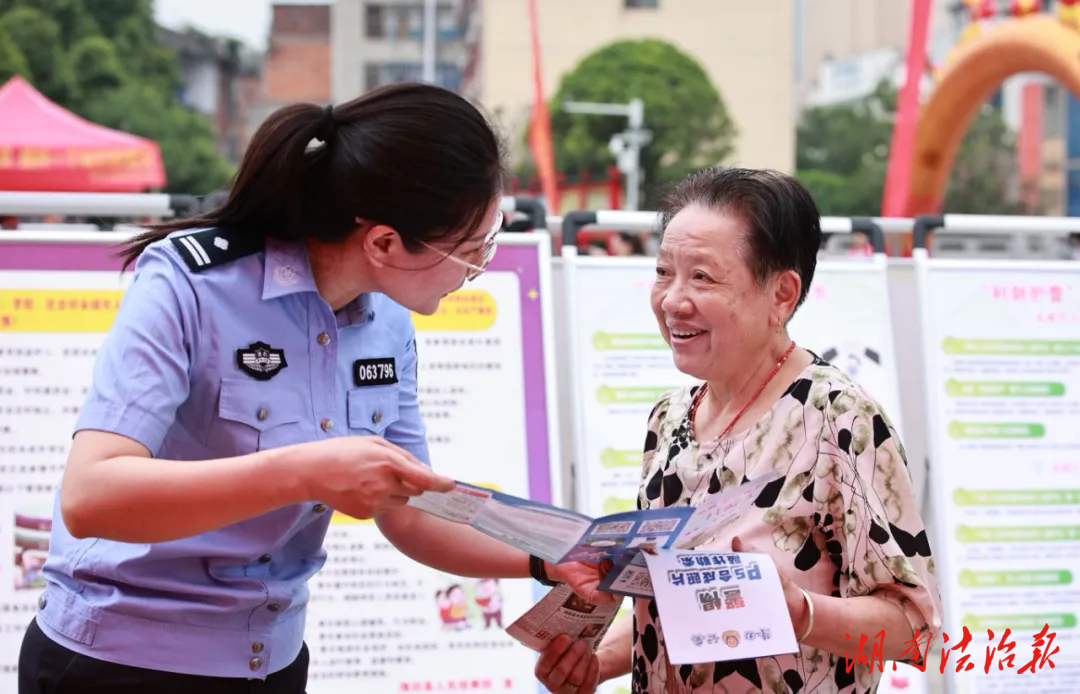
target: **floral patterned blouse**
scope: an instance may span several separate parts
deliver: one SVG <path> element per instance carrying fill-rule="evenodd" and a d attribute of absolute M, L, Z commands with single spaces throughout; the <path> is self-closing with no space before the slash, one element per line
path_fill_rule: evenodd
<path fill-rule="evenodd" d="M 665 395 L 650 414 L 637 507 L 658 508 L 699 504 L 706 495 L 722 491 L 780 469 L 784 475 L 761 491 L 751 511 L 723 531 L 715 545 L 728 550 L 735 535 L 757 551 L 768 552 L 778 567 L 809 592 L 845 598 L 873 594 L 898 604 L 920 635 L 919 650 L 925 654 L 927 638 L 940 633 L 942 607 L 927 535 L 917 506 L 903 448 L 889 420 L 876 401 L 838 369 L 816 357 L 766 415 L 752 427 L 721 442 L 697 443 L 688 434 L 688 409 L 699 386 L 685 387 Z M 669 666 L 666 656 L 662 626 L 654 600 L 635 598 L 632 681 L 634 694 L 733 694 L 746 692 L 836 694 L 874 692 L 881 675 L 877 665 L 856 664 L 849 670 L 846 658 L 803 645 L 797 654 L 702 665 Z M 866 656 L 870 655 L 874 634 L 867 634 Z M 852 656 L 860 635 L 852 634 Z"/>

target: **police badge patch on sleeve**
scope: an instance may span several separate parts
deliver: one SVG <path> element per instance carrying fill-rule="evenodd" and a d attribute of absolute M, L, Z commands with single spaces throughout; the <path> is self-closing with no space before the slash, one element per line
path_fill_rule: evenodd
<path fill-rule="evenodd" d="M 361 359 L 354 361 L 353 366 L 354 383 L 357 387 L 390 385 L 398 383 L 398 377 L 394 357 L 380 358 Z"/>
<path fill-rule="evenodd" d="M 254 342 L 247 349 L 242 348 L 237 350 L 237 365 L 240 370 L 258 380 L 265 381 L 270 379 L 283 369 L 288 366 L 285 357 L 284 350 L 272 348 L 268 344 L 261 342 Z"/>

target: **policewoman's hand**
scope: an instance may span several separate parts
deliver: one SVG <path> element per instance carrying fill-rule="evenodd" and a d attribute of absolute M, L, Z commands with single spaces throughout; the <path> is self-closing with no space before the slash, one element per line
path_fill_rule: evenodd
<path fill-rule="evenodd" d="M 444 492 L 452 490 L 456 485 L 452 479 L 439 475 L 402 448 L 380 437 L 368 436 L 354 436 L 330 439 L 307 445 L 313 464 L 308 466 L 308 498 L 325 502 L 336 510 L 358 519 L 372 518 L 392 508 L 405 505 L 410 497 L 429 491 Z"/>

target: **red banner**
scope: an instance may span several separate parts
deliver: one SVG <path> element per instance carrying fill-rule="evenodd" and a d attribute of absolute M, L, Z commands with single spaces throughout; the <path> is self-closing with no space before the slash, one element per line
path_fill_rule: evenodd
<path fill-rule="evenodd" d="M 559 214 L 560 205 L 557 182 L 553 139 L 550 116 L 544 94 L 542 74 L 542 58 L 536 0 L 529 0 L 529 7 L 531 38 L 534 69 L 534 104 L 529 136 L 530 148 L 536 165 L 543 195 L 548 209 L 553 214 Z"/>
<path fill-rule="evenodd" d="M 890 150 L 890 154 L 881 215 L 887 217 L 903 217 L 910 189 L 916 131 L 919 114 L 919 90 L 921 80 L 926 70 L 926 46 L 932 0 L 913 0 L 911 32 L 906 61 L 906 82 L 899 96 Z"/>

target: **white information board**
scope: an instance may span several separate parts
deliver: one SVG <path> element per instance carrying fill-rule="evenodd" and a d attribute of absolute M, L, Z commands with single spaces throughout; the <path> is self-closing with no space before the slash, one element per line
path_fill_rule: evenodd
<path fill-rule="evenodd" d="M 963 650 L 950 651 L 943 670 L 953 694 L 986 694 L 1014 690 L 1032 694 L 1080 691 L 1080 469 L 1080 263 L 1001 262 L 930 259 L 916 250 L 916 265 L 926 368 L 932 504 L 937 536 L 932 546 L 945 604 L 946 650 L 958 645 L 968 632 L 972 637 Z M 1036 646 L 1055 663 L 1030 666 Z M 964 653 L 973 667 L 956 666 Z"/>
<path fill-rule="evenodd" d="M 24 629 L 34 615 L 41 587 L 40 566 L 47 554 L 54 493 L 61 476 L 75 418 L 90 382 L 96 348 L 111 324 L 126 285 L 110 248 L 99 242 L 59 243 L 47 234 L 12 234 L 0 241 L 0 543 L 15 558 L 0 566 L 0 692 L 16 690 L 15 670 Z M 312 581 L 306 638 L 312 653 L 308 689 L 311 694 L 342 694 L 356 692 L 470 691 L 535 694 L 540 688 L 533 673 L 536 656 L 502 631 L 535 603 L 540 587 L 532 581 L 475 581 L 441 574 L 408 560 L 385 541 L 374 524 L 336 515 L 327 536 L 328 562 Z M 562 506 L 557 424 L 549 416 L 554 404 L 549 237 L 545 234 L 505 234 L 488 272 L 445 300 L 436 316 L 416 317 L 420 406 L 427 425 L 433 464 L 442 474 Z"/>

